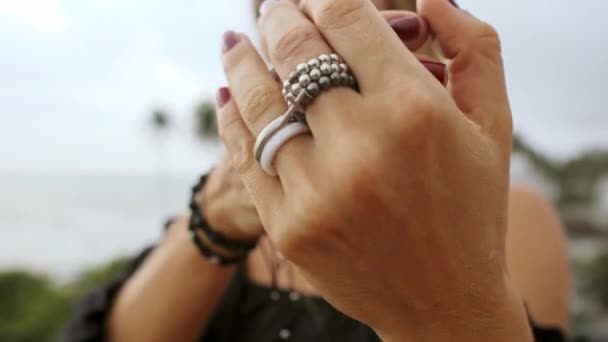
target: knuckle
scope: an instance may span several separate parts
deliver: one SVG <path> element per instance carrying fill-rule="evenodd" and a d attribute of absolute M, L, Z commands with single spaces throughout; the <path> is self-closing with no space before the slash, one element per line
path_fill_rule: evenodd
<path fill-rule="evenodd" d="M 241 120 L 240 116 L 227 112 L 226 111 L 223 115 L 219 115 L 218 126 L 219 135 L 222 140 L 230 139 L 230 133 L 235 127 L 234 126 L 238 125 L 240 120 Z"/>
<path fill-rule="evenodd" d="M 295 261 L 307 258 L 312 251 L 335 244 L 335 227 L 341 226 L 336 223 L 335 215 L 330 210 L 329 200 L 323 198 L 323 193 L 311 187 L 300 192 L 298 197 L 289 201 L 289 223 L 280 230 L 277 230 L 272 238 L 280 252 L 290 259 Z"/>
<path fill-rule="evenodd" d="M 430 138 L 434 134 L 429 134 L 436 130 L 439 126 L 444 117 L 441 110 L 439 110 L 435 104 L 435 101 L 428 95 L 422 94 L 418 94 L 410 99 L 406 115 L 402 115 L 399 120 L 399 124 L 395 126 L 399 130 L 398 134 L 406 139 L 410 141 L 417 141 Z"/>
<path fill-rule="evenodd" d="M 315 21 L 319 27 L 326 29 L 334 29 L 350 25 L 355 22 L 361 19 L 362 9 L 367 5 L 365 0 L 331 0 L 327 1 L 326 0 L 324 5 L 320 7 L 315 16 Z"/>
<path fill-rule="evenodd" d="M 502 49 L 500 37 L 496 29 L 491 25 L 485 22 L 481 21 L 477 29 L 477 41 L 480 45 L 486 49 L 491 52 L 500 53 Z"/>
<path fill-rule="evenodd" d="M 240 174 L 245 174 L 250 167 L 252 163 L 252 157 L 250 152 L 248 148 L 242 144 L 238 144 L 237 147 L 231 150 L 231 156 L 233 168 Z"/>
<path fill-rule="evenodd" d="M 246 91 L 242 101 L 242 110 L 249 123 L 257 127 L 261 118 L 263 118 L 265 113 L 269 111 L 276 102 L 276 91 L 262 82 L 257 82 L 257 84 Z"/>
<path fill-rule="evenodd" d="M 302 59 L 301 52 L 310 50 L 311 45 L 321 41 L 320 33 L 319 33 L 314 25 L 308 24 L 302 24 L 291 27 L 280 39 L 279 38 L 270 50 L 270 56 L 272 60 L 282 64 L 290 64 L 291 60 Z"/>

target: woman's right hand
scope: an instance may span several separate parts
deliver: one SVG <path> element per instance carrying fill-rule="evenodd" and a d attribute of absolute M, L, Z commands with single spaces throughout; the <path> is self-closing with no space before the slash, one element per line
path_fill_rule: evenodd
<path fill-rule="evenodd" d="M 224 158 L 209 175 L 207 182 L 202 190 L 196 196 L 196 200 L 202 213 L 211 227 L 215 230 L 219 231 L 231 239 L 244 240 L 254 240 L 261 236 L 264 232 L 257 210 L 247 190 L 244 186 L 239 175 L 234 170 L 231 162 L 228 158 Z"/>
<path fill-rule="evenodd" d="M 252 199 L 243 184 L 239 175 L 233 168 L 230 158 L 227 155 L 211 173 L 204 189 L 197 196 L 197 201 L 203 214 L 211 226 L 232 238 L 241 239 L 255 239 L 264 233 L 263 227 Z M 382 15 L 391 25 L 400 38 L 411 51 L 424 52 L 424 44 L 429 36 L 428 26 L 425 21 L 421 21 L 420 29 L 410 32 L 395 24 L 395 20 L 416 17 L 416 15 L 408 11 L 392 11 L 383 11 Z M 443 63 L 429 61 L 428 55 L 422 53 L 419 57 L 421 62 L 441 83 L 445 83 L 446 72 Z"/>

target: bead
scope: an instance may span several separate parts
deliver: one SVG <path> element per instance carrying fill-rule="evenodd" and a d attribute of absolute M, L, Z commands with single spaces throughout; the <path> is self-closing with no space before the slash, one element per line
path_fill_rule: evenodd
<path fill-rule="evenodd" d="M 347 65 L 344 63 L 340 63 L 339 66 L 342 72 L 348 72 L 348 70 L 349 70 Z"/>
<path fill-rule="evenodd" d="M 309 94 L 313 96 L 313 97 L 318 95 L 319 94 L 321 89 L 320 88 L 319 84 L 317 82 L 313 82 L 309 84 L 306 89 L 309 93 Z"/>
<path fill-rule="evenodd" d="M 294 83 L 291 88 L 291 93 L 295 96 L 293 97 L 297 97 L 300 92 L 302 88 L 299 83 Z"/>
<path fill-rule="evenodd" d="M 332 72 L 340 73 L 341 71 L 340 66 L 339 68 L 339 64 L 335 63 L 333 63 L 330 65 Z"/>
<path fill-rule="evenodd" d="M 270 294 L 270 299 L 273 301 L 279 301 L 280 299 L 280 293 L 276 291 L 272 291 Z"/>
<path fill-rule="evenodd" d="M 291 331 L 287 329 L 281 329 L 279 333 L 279 337 L 283 340 L 288 340 L 291 336 Z"/>
<path fill-rule="evenodd" d="M 308 86 L 312 80 L 311 81 L 311 77 L 307 74 L 303 74 L 305 75 L 301 75 L 299 79 L 299 85 L 304 88 Z"/>
<path fill-rule="evenodd" d="M 340 80 L 341 84 L 347 85 L 349 78 L 349 74 L 345 73 L 347 72 L 342 72 L 340 75 Z"/>
<path fill-rule="evenodd" d="M 341 60 L 339 56 L 337 54 L 333 53 L 329 55 L 331 56 L 330 57 L 333 62 L 337 63 L 341 62 Z"/>
<path fill-rule="evenodd" d="M 332 82 L 330 78 L 326 76 L 322 76 L 319 80 L 319 85 L 320 85 L 322 89 L 326 89 L 330 87 Z"/>
<path fill-rule="evenodd" d="M 324 63 L 320 66 L 320 70 L 323 75 L 330 75 L 332 71 L 331 70 L 330 64 L 326 63 Z"/>
<path fill-rule="evenodd" d="M 290 83 L 296 83 L 298 81 L 299 75 L 296 71 L 290 73 L 288 79 Z"/>
<path fill-rule="evenodd" d="M 295 99 L 296 100 L 294 96 L 292 96 L 294 95 L 290 93 L 285 96 L 285 100 L 287 104 L 291 104 L 295 103 Z"/>
<path fill-rule="evenodd" d="M 317 68 L 315 68 L 311 70 L 309 74 L 312 80 L 315 81 L 320 80 L 318 79 L 322 76 L 322 72 Z"/>
<path fill-rule="evenodd" d="M 356 86 L 356 82 L 353 76 L 349 74 L 348 79 L 349 86 L 354 87 Z"/>
<path fill-rule="evenodd" d="M 285 80 L 283 83 L 283 87 L 285 88 L 290 87 L 291 83 L 290 84 L 289 80 Z"/>
<path fill-rule="evenodd" d="M 201 218 L 198 214 L 196 215 L 192 215 L 192 224 L 193 226 L 197 226 L 201 225 L 202 222 Z"/>
<path fill-rule="evenodd" d="M 294 302 L 298 301 L 300 298 L 300 297 L 299 293 L 298 293 L 294 291 L 292 291 L 289 296 L 290 300 Z"/>
<path fill-rule="evenodd" d="M 302 89 L 299 98 L 298 96 L 299 102 L 299 104 L 303 107 L 305 107 L 312 103 L 313 99 L 314 101 L 314 96 L 304 89 Z"/>
<path fill-rule="evenodd" d="M 297 66 L 297 72 L 301 74 L 304 74 L 309 72 L 310 68 L 310 66 L 306 63 L 302 63 Z"/>
<path fill-rule="evenodd" d="M 329 55 L 325 54 L 323 54 L 318 57 L 318 59 L 323 63 L 331 63 L 331 59 Z"/>
<path fill-rule="evenodd" d="M 334 85 L 340 85 L 341 80 L 340 75 L 339 73 L 335 72 L 333 72 L 330 76 L 330 78 L 333 86 Z"/>
<path fill-rule="evenodd" d="M 321 63 L 318 58 L 314 58 L 310 60 L 309 60 L 307 64 L 312 68 L 318 68 L 321 64 Z"/>
<path fill-rule="evenodd" d="M 282 96 L 284 96 L 285 97 L 290 91 L 291 90 L 285 87 L 282 90 Z"/>

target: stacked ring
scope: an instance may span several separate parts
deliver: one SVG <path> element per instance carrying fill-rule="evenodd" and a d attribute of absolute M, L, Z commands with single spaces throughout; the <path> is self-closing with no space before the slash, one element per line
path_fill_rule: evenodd
<path fill-rule="evenodd" d="M 295 121 L 289 123 L 278 130 L 275 134 L 270 137 L 264 146 L 259 161 L 262 168 L 268 175 L 275 176 L 277 175 L 276 171 L 273 165 L 274 157 L 280 148 L 291 139 L 301 134 L 305 134 L 310 132 L 309 126 L 305 123 L 299 121 Z"/>
<path fill-rule="evenodd" d="M 297 104 L 303 109 L 310 105 L 321 92 L 335 86 L 347 86 L 357 91 L 357 84 L 355 79 L 345 62 L 336 54 L 322 54 L 317 58 L 313 58 L 306 63 L 302 63 L 298 65 L 295 71 L 290 74 L 283 84 L 283 96 L 288 104 Z M 300 95 L 302 100 L 296 101 Z"/>
<path fill-rule="evenodd" d="M 333 87 L 347 86 L 358 92 L 357 81 L 344 61 L 336 54 L 322 54 L 318 58 L 314 58 L 305 63 L 299 64 L 294 72 L 289 75 L 288 79 L 284 81 L 282 93 L 288 106 L 288 110 L 268 124 L 259 134 L 254 145 L 254 156 L 268 175 L 275 176 L 276 172 L 273 165 L 274 158 L 279 149 L 287 142 L 298 135 L 311 132 L 305 120 L 305 110 L 322 92 Z"/>

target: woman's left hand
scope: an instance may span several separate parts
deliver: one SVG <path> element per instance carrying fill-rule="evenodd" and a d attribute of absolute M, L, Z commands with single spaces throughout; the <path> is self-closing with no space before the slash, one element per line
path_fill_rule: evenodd
<path fill-rule="evenodd" d="M 512 290 L 505 264 L 505 242 L 511 135 L 511 115 L 507 98 L 498 36 L 493 28 L 452 6 L 447 0 L 419 0 L 419 13 L 427 19 L 443 51 L 451 61 L 447 89 L 430 75 L 402 43 L 369 0 L 302 0 L 304 15 L 293 1 L 283 0 L 267 7 L 261 18 L 262 35 L 273 65 L 283 79 L 300 63 L 324 53 L 336 52 L 348 63 L 359 81 L 360 91 L 337 87 L 323 94 L 307 110 L 307 120 L 313 135 L 301 135 L 288 142 L 278 153 L 274 163 L 279 178 L 267 176 L 252 155 L 253 142 L 264 126 L 286 110 L 280 88 L 251 43 L 242 35 L 226 34 L 224 63 L 233 98 L 223 89 L 221 98 L 220 131 L 244 183 L 253 198 L 265 228 L 277 248 L 299 267 L 326 299 L 347 314 L 372 326 L 385 340 L 523 341 L 531 339 L 521 302 Z"/>

